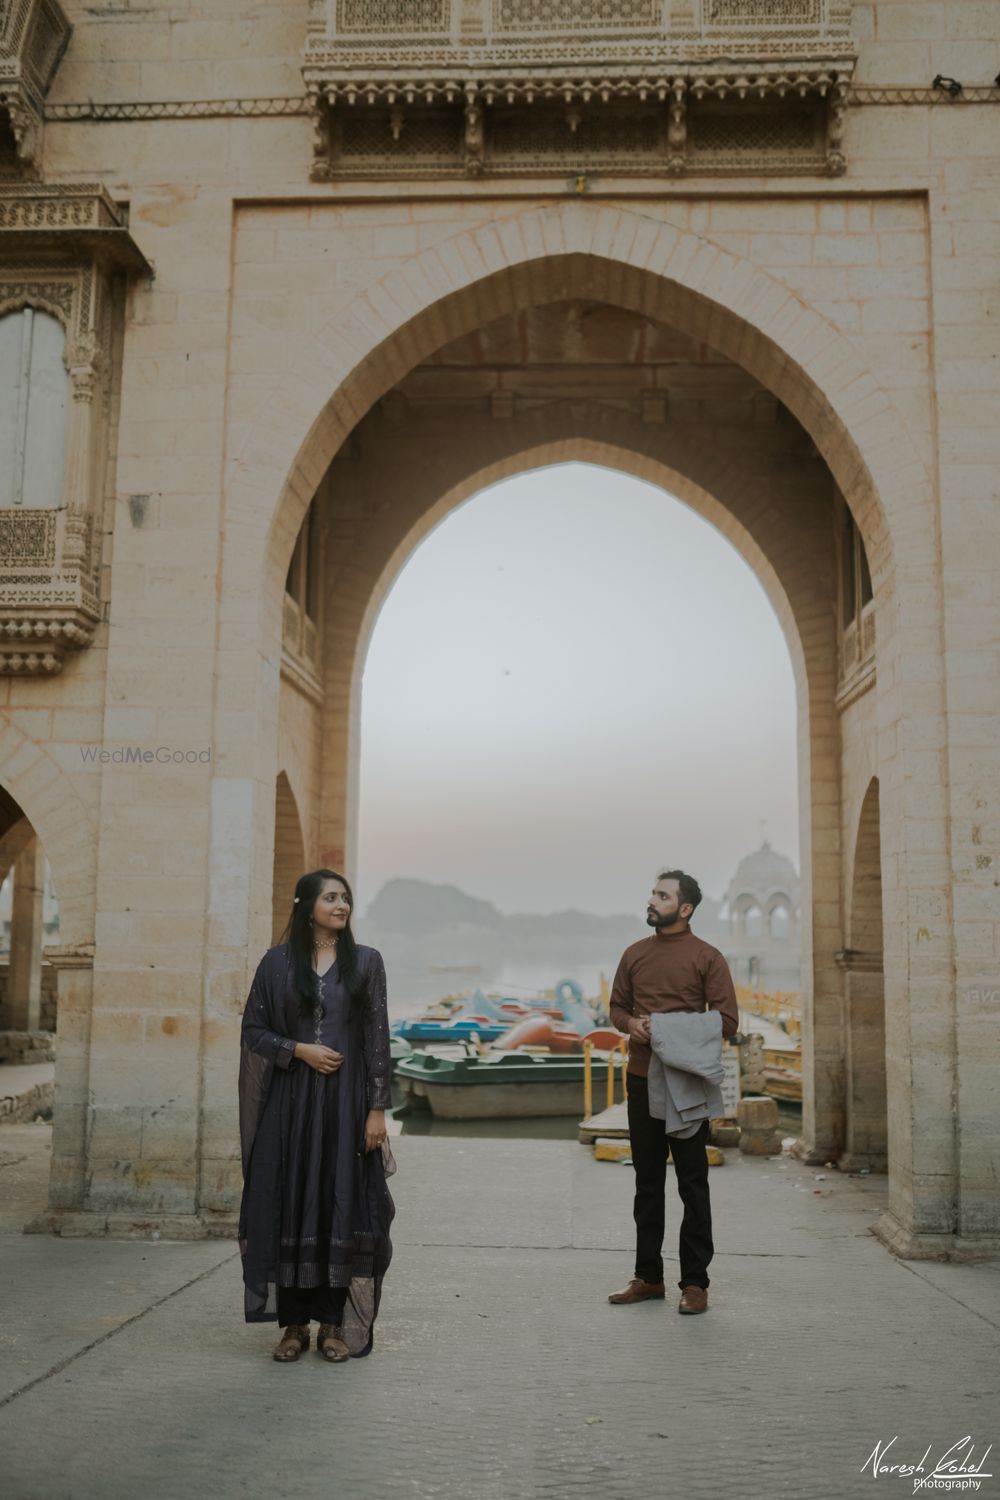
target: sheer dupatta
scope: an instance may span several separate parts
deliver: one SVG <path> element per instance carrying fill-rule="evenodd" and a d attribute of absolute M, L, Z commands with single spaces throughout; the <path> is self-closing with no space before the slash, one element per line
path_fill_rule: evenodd
<path fill-rule="evenodd" d="M 293 1059 L 295 1042 L 290 1039 L 285 1007 L 290 996 L 292 968 L 291 953 L 287 943 L 268 950 L 258 965 L 243 1013 L 238 1089 L 240 1142 L 243 1174 L 246 1179 L 254 1141 L 275 1065 L 288 1067 Z"/>

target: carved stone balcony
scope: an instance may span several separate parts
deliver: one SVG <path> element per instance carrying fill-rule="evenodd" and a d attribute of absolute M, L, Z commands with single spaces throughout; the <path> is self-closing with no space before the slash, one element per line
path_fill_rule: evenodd
<path fill-rule="evenodd" d="M 92 517 L 66 507 L 59 509 L 0 509 L 0 672 L 22 674 L 52 674 L 61 670 L 67 652 L 90 644 L 100 617 L 98 581 L 99 561 Z"/>
<path fill-rule="evenodd" d="M 0 320 L 12 319 L 19 333 L 0 347 L 15 364 L 2 370 L 10 401 L 3 431 L 10 440 L 0 492 L 0 673 L 55 673 L 62 669 L 68 652 L 89 645 L 101 616 L 99 597 L 101 524 L 110 430 L 115 407 L 114 332 L 121 315 L 120 284 L 126 274 L 151 274 L 150 266 L 130 236 L 124 213 L 97 184 L 55 185 L 0 181 Z M 29 358 L 18 365 L 17 348 L 30 340 L 32 326 L 43 321 L 49 329 L 51 367 L 35 388 L 35 366 Z"/>
<path fill-rule="evenodd" d="M 0 0 L 0 125 L 5 124 L 12 137 L 16 162 L 23 169 L 31 171 L 39 155 L 45 98 L 68 42 L 72 28 L 57 0 Z"/>
<path fill-rule="evenodd" d="M 316 119 L 313 177 L 571 176 L 583 191 L 593 176 L 843 173 L 843 113 L 856 55 L 847 0 L 312 0 L 303 72 Z"/>
<path fill-rule="evenodd" d="M 113 201 L 99 183 L 53 184 L 0 181 L 0 266 L 13 261 L 43 264 L 96 262 L 108 270 L 149 275 L 153 270 L 129 234 L 127 213 Z"/>
<path fill-rule="evenodd" d="M 874 685 L 876 668 L 876 623 L 874 603 L 869 601 L 856 618 L 847 623 L 841 634 L 839 652 L 839 679 L 836 700 L 841 710 Z"/>

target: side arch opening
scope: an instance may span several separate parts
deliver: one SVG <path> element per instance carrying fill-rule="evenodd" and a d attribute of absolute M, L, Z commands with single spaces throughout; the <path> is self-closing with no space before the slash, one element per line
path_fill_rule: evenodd
<path fill-rule="evenodd" d="M 872 778 L 862 803 L 853 858 L 847 948 L 844 954 L 846 1018 L 846 1153 L 840 1165 L 886 1172 L 888 1168 L 887 1121 L 886 1039 L 883 963 L 883 920 L 879 796 L 879 779 Z"/>

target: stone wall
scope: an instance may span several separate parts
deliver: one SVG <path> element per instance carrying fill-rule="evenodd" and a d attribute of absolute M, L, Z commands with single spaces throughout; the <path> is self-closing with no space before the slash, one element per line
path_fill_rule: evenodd
<path fill-rule="evenodd" d="M 55 1054 L 54 1037 L 51 1031 L 38 1031 L 30 1032 L 6 1030 L 0 1030 L 0 1063 L 30 1064 L 54 1061 Z"/>
<path fill-rule="evenodd" d="M 40 1030 L 45 1033 L 52 1033 L 56 1032 L 57 1006 L 57 978 L 55 970 L 49 965 L 43 964 L 41 972 L 41 991 Z M 7 991 L 9 972 L 9 965 L 4 961 L 0 966 L 0 1032 L 8 1030 L 11 1024 L 11 1020 L 7 1003 Z"/>

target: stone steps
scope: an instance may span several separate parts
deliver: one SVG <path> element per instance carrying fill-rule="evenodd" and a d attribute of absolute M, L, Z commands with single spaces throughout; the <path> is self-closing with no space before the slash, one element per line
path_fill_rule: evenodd
<path fill-rule="evenodd" d="M 54 1062 L 27 1064 L 0 1064 L 0 1125 L 30 1123 L 39 1113 L 49 1116 L 53 1108 L 55 1066 Z"/>

